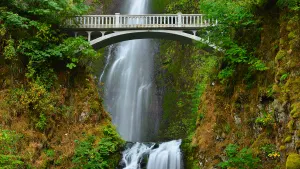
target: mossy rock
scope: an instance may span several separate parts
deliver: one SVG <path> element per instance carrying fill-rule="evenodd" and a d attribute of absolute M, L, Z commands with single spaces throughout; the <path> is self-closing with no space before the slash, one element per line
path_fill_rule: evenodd
<path fill-rule="evenodd" d="M 290 120 L 287 125 L 287 129 L 288 128 L 290 133 L 294 133 L 293 132 L 296 128 L 295 129 L 295 124 L 294 120 Z"/>
<path fill-rule="evenodd" d="M 293 105 L 292 103 L 292 107 L 291 105 L 292 109 L 290 113 L 293 118 L 296 119 L 300 117 L 300 103 L 294 103 Z"/>
<path fill-rule="evenodd" d="M 297 34 L 294 32 L 290 32 L 288 35 L 289 40 L 290 39 L 293 39 L 297 37 Z"/>
<path fill-rule="evenodd" d="M 300 141 L 296 141 L 296 148 L 297 150 L 300 149 Z"/>
<path fill-rule="evenodd" d="M 272 90 L 274 94 L 276 94 L 280 93 L 281 89 L 280 88 L 277 84 L 274 84 Z"/>
<path fill-rule="evenodd" d="M 286 41 L 282 38 L 281 38 L 279 43 L 281 44 L 279 45 L 285 45 L 286 43 Z"/>
<path fill-rule="evenodd" d="M 280 50 L 277 54 L 275 58 L 276 63 L 277 62 L 286 56 L 286 51 L 282 50 Z"/>
<path fill-rule="evenodd" d="M 286 162 L 286 169 L 300 169 L 300 155 L 295 153 L 293 153 L 289 154 L 289 155 Z"/>
<path fill-rule="evenodd" d="M 286 150 L 286 146 L 282 145 L 281 145 L 279 149 L 281 151 L 285 151 Z"/>
<path fill-rule="evenodd" d="M 290 135 L 286 137 L 284 141 L 285 143 L 289 143 L 292 142 L 292 135 L 291 137 Z"/>

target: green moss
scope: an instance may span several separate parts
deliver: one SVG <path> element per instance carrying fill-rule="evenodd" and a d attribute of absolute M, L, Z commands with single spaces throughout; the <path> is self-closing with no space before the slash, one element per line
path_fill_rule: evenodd
<path fill-rule="evenodd" d="M 286 169 L 299 169 L 300 167 L 300 155 L 295 153 L 291 153 L 288 157 L 286 163 Z"/>
<path fill-rule="evenodd" d="M 280 45 L 285 45 L 286 42 L 285 41 L 282 37 L 280 40 Z"/>
<path fill-rule="evenodd" d="M 154 0 L 150 3 L 152 3 L 152 8 L 154 12 L 161 12 L 165 11 L 166 6 L 170 3 L 170 0 Z"/>
<path fill-rule="evenodd" d="M 279 149 L 281 151 L 282 151 L 286 150 L 286 146 L 282 145 L 281 145 Z"/>
<path fill-rule="evenodd" d="M 290 32 L 288 35 L 289 40 L 290 39 L 293 39 L 297 37 L 296 33 L 294 32 Z"/>
<path fill-rule="evenodd" d="M 298 50 L 299 49 L 298 45 L 299 46 L 300 37 L 294 37 L 292 41 L 291 39 L 290 43 L 289 41 L 290 49 L 294 50 Z"/>
<path fill-rule="evenodd" d="M 292 104 L 292 108 L 291 113 L 290 113 L 293 118 L 296 119 L 300 117 L 300 104 L 298 103 L 296 104 Z"/>
<path fill-rule="evenodd" d="M 290 120 L 287 125 L 287 129 L 288 128 L 290 133 L 293 133 L 293 130 L 295 130 L 295 126 L 294 123 L 295 125 L 294 120 Z"/>
<path fill-rule="evenodd" d="M 274 94 L 276 94 L 280 93 L 281 89 L 280 88 L 277 84 L 274 84 L 272 90 Z"/>
<path fill-rule="evenodd" d="M 300 149 L 300 141 L 296 141 L 295 146 L 296 144 L 296 149 Z"/>
<path fill-rule="evenodd" d="M 276 63 L 277 62 L 286 56 L 286 51 L 282 50 L 280 50 L 277 54 L 275 58 Z"/>
<path fill-rule="evenodd" d="M 297 137 L 299 137 L 300 139 L 300 130 L 298 130 L 297 133 Z"/>
<path fill-rule="evenodd" d="M 292 140 L 292 136 L 290 135 L 286 137 L 284 141 L 286 143 L 290 143 Z"/>

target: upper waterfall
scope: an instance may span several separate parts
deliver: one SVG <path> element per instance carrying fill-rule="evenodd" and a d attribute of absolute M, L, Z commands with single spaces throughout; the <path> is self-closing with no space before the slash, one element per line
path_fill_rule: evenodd
<path fill-rule="evenodd" d="M 130 141 L 144 141 L 149 134 L 146 132 L 149 130 L 148 126 L 150 114 L 155 107 L 154 103 L 156 99 L 155 92 L 155 87 L 152 82 L 153 70 L 153 58 L 154 53 L 151 49 L 152 45 L 149 40 L 135 40 L 133 41 L 129 41 L 118 44 L 115 50 L 111 50 L 113 53 L 112 63 L 108 66 L 108 70 L 106 71 L 104 80 L 105 84 L 105 104 L 108 111 L 112 114 L 114 123 L 123 139 Z M 129 0 L 127 5 L 128 9 L 124 9 L 130 14 L 143 14 L 148 13 L 148 0 Z M 156 128 L 157 123 L 152 125 L 151 128 Z M 152 121 L 158 122 L 158 118 Z"/>

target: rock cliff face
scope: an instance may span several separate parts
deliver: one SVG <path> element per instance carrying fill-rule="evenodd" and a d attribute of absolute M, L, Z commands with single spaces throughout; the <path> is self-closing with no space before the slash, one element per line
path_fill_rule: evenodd
<path fill-rule="evenodd" d="M 91 49 L 87 57 L 79 58 L 84 49 L 78 52 L 77 42 L 81 47 L 85 43 L 90 46 L 84 39 L 68 37 L 56 28 L 59 21 L 52 21 L 54 15 L 50 17 L 43 18 L 46 12 L 48 17 L 49 10 L 58 18 L 64 18 L 61 13 L 65 14 L 72 10 L 84 12 L 88 7 L 81 3 L 66 1 L 58 1 L 63 4 L 45 1 L 45 9 L 41 10 L 41 4 L 30 1 L 25 1 L 19 4 L 9 1 L 1 1 L 0 32 L 0 168 L 92 168 L 116 168 L 120 159 L 120 150 L 123 145 L 123 141 L 117 133 L 111 122 L 111 117 L 104 109 L 95 78 L 93 77 L 91 63 L 99 58 L 101 54 Z M 30 47 L 31 52 L 21 50 L 23 42 L 36 44 Z M 77 65 L 67 66 L 68 59 L 62 59 L 66 55 L 73 58 Z M 64 39 L 69 46 L 63 48 L 68 54 L 59 51 Z M 101 3 L 99 9 L 104 9 L 107 4 Z M 55 53 L 60 55 L 60 59 L 55 60 Z M 28 12 L 27 7 L 36 12 Z M 94 55 L 94 59 L 87 58 Z M 77 15 L 72 12 L 68 15 Z M 43 36 L 38 37 L 42 31 Z M 28 22 L 33 23 L 33 28 Z M 11 21 L 10 15 L 14 17 Z M 40 58 L 35 60 L 31 58 Z"/>
<path fill-rule="evenodd" d="M 263 168 L 283 168 L 291 164 L 285 163 L 290 153 L 300 153 L 300 99 L 300 27 L 299 12 L 295 12 L 273 6 L 259 13 L 262 27 L 260 42 L 254 54 L 265 63 L 269 69 L 253 75 L 248 82 L 242 75 L 247 71 L 242 65 L 238 69 L 241 76 L 232 77 L 229 83 L 223 84 L 217 78 L 217 72 L 222 66 L 222 54 L 213 59 L 218 63 L 212 65 L 213 69 L 207 75 L 196 66 L 207 65 L 209 57 L 208 53 L 190 46 L 182 46 L 173 42 L 164 42 L 158 59 L 161 64 L 158 71 L 157 85 L 163 86 L 164 115 L 161 130 L 164 138 L 185 137 L 187 144 L 183 143 L 183 148 L 186 153 L 186 168 L 198 167 L 205 168 L 211 168 L 216 167 L 218 163 L 227 159 L 225 151 L 226 146 L 230 144 L 237 144 L 242 148 L 246 147 L 252 150 L 254 156 L 259 157 Z M 191 94 L 198 91 L 204 79 L 206 79 L 205 86 L 201 92 L 201 96 L 197 106 L 197 115 L 193 115 L 193 108 L 196 95 Z M 196 119 L 196 126 L 194 130 L 192 119 Z M 198 56 L 203 56 L 198 62 L 194 59 Z M 295 158 L 292 154 L 290 159 Z"/>

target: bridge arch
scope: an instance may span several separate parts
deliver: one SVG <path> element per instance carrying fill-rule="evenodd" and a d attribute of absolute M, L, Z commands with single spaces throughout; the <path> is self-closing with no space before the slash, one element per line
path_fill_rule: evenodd
<path fill-rule="evenodd" d="M 75 32 L 75 36 L 80 35 L 88 35 L 88 40 L 92 46 L 97 49 L 116 43 L 129 40 L 140 39 L 164 39 L 180 41 L 184 43 L 191 43 L 194 41 L 199 41 L 206 44 L 212 48 L 217 49 L 217 47 L 209 42 L 209 40 L 205 40 L 196 35 L 196 30 L 212 26 L 216 26 L 218 23 L 217 19 L 208 18 L 202 14 L 184 14 L 180 13 L 174 14 L 157 14 L 135 15 L 121 15 L 117 13 L 114 15 L 87 15 L 77 16 L 67 20 L 62 28 L 70 32 Z M 186 31 L 192 32 L 191 34 L 184 32 Z M 113 32 L 109 34 L 105 33 Z"/>
<path fill-rule="evenodd" d="M 187 43 L 189 44 L 193 42 L 194 41 L 200 41 L 205 42 L 205 40 L 195 35 L 187 33 L 182 31 L 168 30 L 128 30 L 126 31 L 116 31 L 112 33 L 90 40 L 90 44 L 96 49 L 97 49 L 113 44 L 121 42 L 130 40 L 143 39 L 162 39 L 179 41 L 183 43 Z"/>

